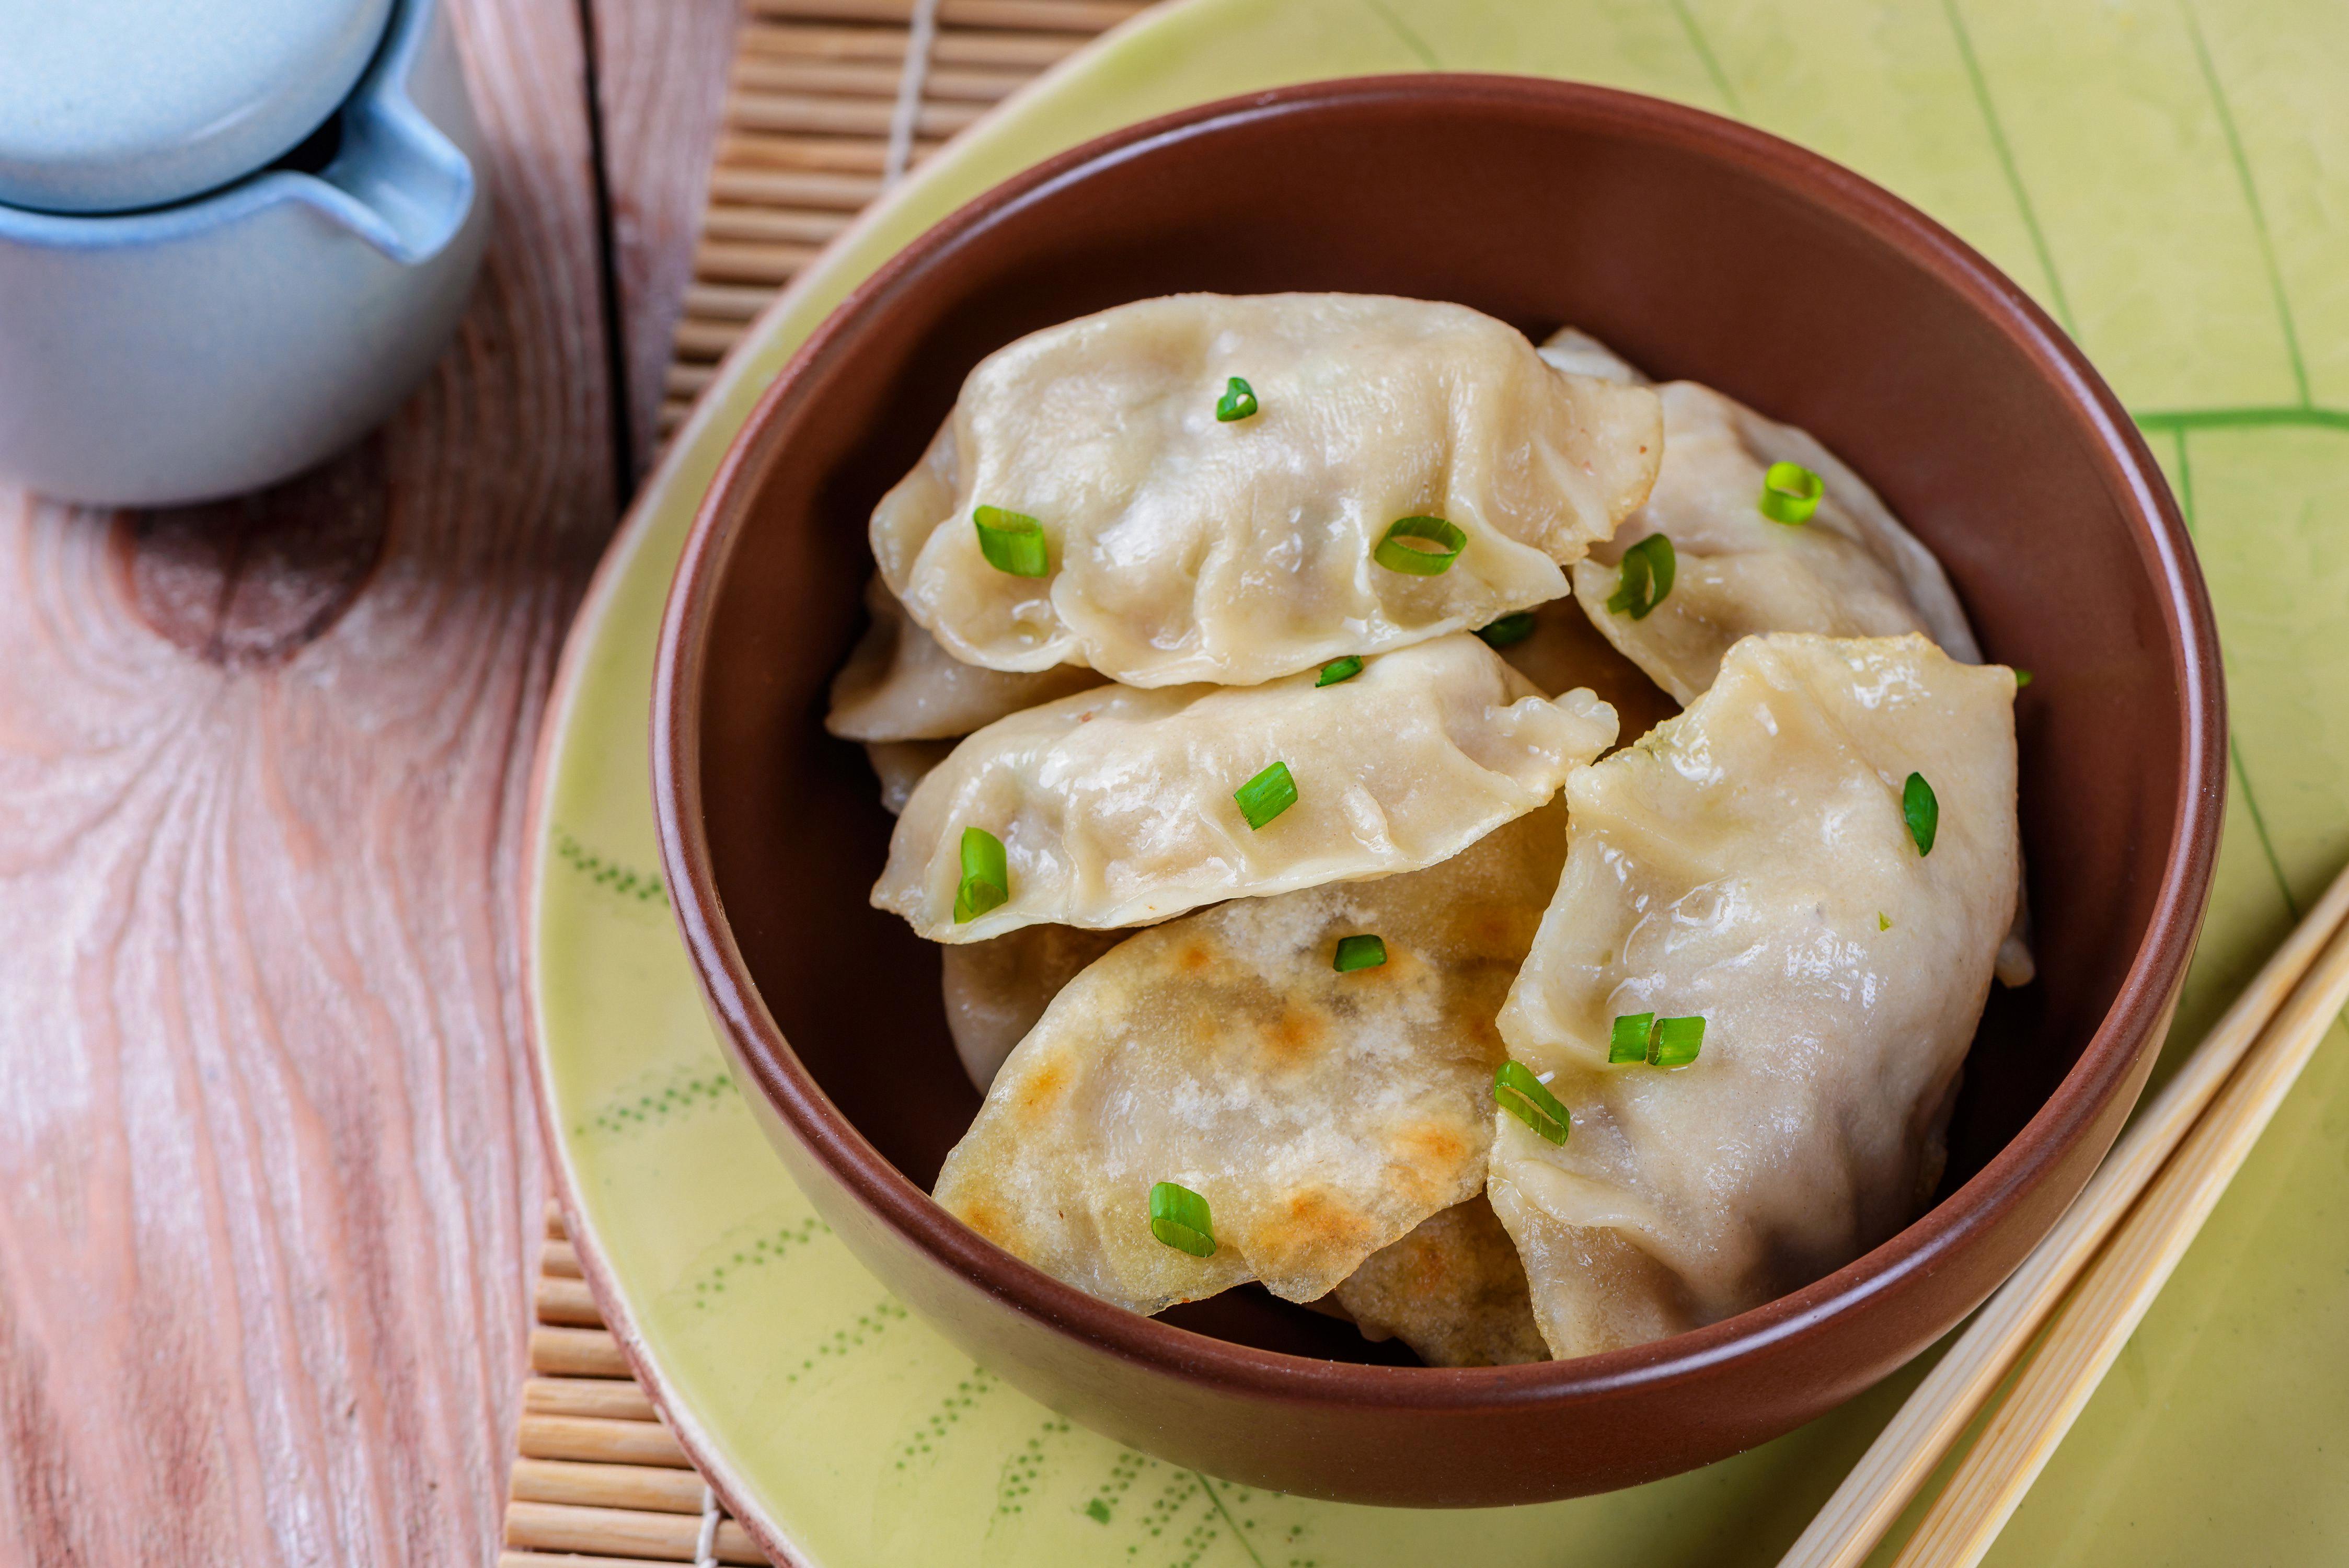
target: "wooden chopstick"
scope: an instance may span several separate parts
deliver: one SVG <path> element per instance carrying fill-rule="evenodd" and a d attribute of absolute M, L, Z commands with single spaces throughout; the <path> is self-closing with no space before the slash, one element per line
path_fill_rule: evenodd
<path fill-rule="evenodd" d="M 1899 1554 L 1894 1568 L 1971 1568 L 1986 1552 L 2127 1341 L 2349 997 L 2349 931 L 2337 934 L 2303 982 L 2059 1308 L 2048 1334 Z"/>
<path fill-rule="evenodd" d="M 2292 1077 L 2342 1003 L 2335 998 L 2329 1011 L 2311 1011 L 2333 988 L 2349 983 L 2349 974 L 2312 975 L 2320 963 L 2339 966 L 2349 909 L 2349 869 L 2344 872 L 2127 1131 L 2062 1220 L 1985 1305 L 1870 1448 L 1783 1560 L 1780 1568 L 1853 1568 L 1864 1560 L 2009 1370 L 2065 1293 L 2178 1149 L 2256 1045 L 2286 1041 L 2282 1014 L 2308 983 L 2309 1007 L 2292 1006 L 2293 1016 L 2318 1018 L 2291 1070 Z M 2267 1118 L 2263 1112 L 2241 1140 L 2245 1150 Z M 2167 1275 L 2166 1267 L 2146 1292 L 2147 1301 Z M 2217 1180 L 2220 1189 L 2235 1167 L 2230 1163 Z M 2195 1229 L 2207 1208 L 2190 1216 Z M 2176 1243 L 2181 1253 L 2190 1229 Z"/>

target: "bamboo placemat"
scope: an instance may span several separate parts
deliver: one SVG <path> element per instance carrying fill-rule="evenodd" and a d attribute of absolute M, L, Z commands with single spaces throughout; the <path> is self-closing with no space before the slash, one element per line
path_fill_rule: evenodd
<path fill-rule="evenodd" d="M 1134 0 L 747 0 L 685 308 L 668 367 L 659 428 L 664 438 L 681 425 L 723 356 L 792 277 L 890 184 L 1010 92 L 1113 26 L 1147 8 Z M 500 1568 L 641 1568 L 645 1563 L 765 1565 L 768 1561 L 704 1483 L 631 1373 L 590 1292 L 558 1206 L 549 1204 L 530 1346 L 531 1377 L 525 1385 Z"/>
<path fill-rule="evenodd" d="M 659 428 L 664 438 L 679 426 L 722 359 L 769 301 L 882 191 L 1007 95 L 1110 27 L 1147 8 L 1136 0 L 747 0 L 690 285 L 667 377 Z"/>

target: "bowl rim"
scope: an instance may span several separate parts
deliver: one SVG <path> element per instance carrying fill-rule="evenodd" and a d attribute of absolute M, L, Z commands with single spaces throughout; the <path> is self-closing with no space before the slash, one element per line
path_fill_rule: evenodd
<path fill-rule="evenodd" d="M 2213 611 L 2181 516 L 2140 431 L 2085 356 L 2027 294 L 1971 247 L 1899 197 L 1828 159 L 1745 124 L 1667 100 L 1597 85 L 1481 73 L 1410 73 L 1319 79 L 1212 101 L 1136 123 L 1064 150 L 980 193 L 910 242 L 843 298 L 778 372 L 735 437 L 698 510 L 664 608 L 655 668 L 650 742 L 655 816 L 675 913 L 706 998 L 767 1106 L 836 1182 L 901 1239 L 1032 1320 L 1136 1367 L 1258 1398 L 1424 1412 L 1561 1405 L 1672 1382 L 1822 1330 L 1873 1296 L 1925 1272 L 2022 1204 L 2129 1081 L 2166 1022 L 2207 906 L 2224 800 L 2225 700 Z M 1569 110 L 1589 126 L 1728 163 L 1887 243 L 1959 295 L 2055 385 L 2115 494 L 2127 497 L 2139 552 L 2158 585 L 2182 717 L 2178 769 L 2187 789 L 2168 841 L 2148 928 L 2104 1017 L 2044 1104 L 1970 1181 L 1876 1248 L 1801 1289 L 1699 1329 L 1598 1355 L 1506 1367 L 1433 1368 L 1319 1360 L 1213 1338 L 1099 1300 L 980 1239 L 892 1165 L 828 1099 L 766 1009 L 721 912 L 702 810 L 698 699 L 717 590 L 776 430 L 812 371 L 837 359 L 852 323 L 891 305 L 932 263 L 1023 207 L 1158 147 L 1247 123 L 1384 101 L 1413 106 L 1520 103 Z"/>

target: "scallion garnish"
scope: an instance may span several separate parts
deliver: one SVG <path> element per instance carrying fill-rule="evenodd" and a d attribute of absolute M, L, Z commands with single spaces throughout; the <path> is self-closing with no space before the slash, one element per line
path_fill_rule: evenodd
<path fill-rule="evenodd" d="M 1569 1112 L 1524 1065 L 1513 1060 L 1505 1062 L 1495 1074 L 1494 1093 L 1498 1105 L 1542 1137 L 1555 1144 L 1563 1145 L 1568 1141 L 1571 1128 Z"/>
<path fill-rule="evenodd" d="M 1284 761 L 1275 761 L 1235 791 L 1233 795 L 1251 830 L 1259 830 L 1298 801 L 1299 792 Z"/>
<path fill-rule="evenodd" d="M 1005 847 L 996 836 L 980 828 L 965 828 L 960 843 L 961 875 L 955 899 L 953 913 L 956 923 L 965 923 L 1004 903 L 1009 896 L 1008 865 Z"/>
<path fill-rule="evenodd" d="M 1610 1064 L 1640 1063 L 1648 1059 L 1655 1018 L 1651 1011 L 1640 1014 L 1619 1016 L 1613 1020 L 1608 1058 Z"/>
<path fill-rule="evenodd" d="M 1464 531 L 1446 520 L 1431 516 L 1409 516 L 1393 522 L 1374 550 L 1374 561 L 1391 570 L 1412 575 L 1438 575 L 1447 571 L 1467 542 Z"/>
<path fill-rule="evenodd" d="M 973 517 L 984 558 L 998 570 L 1015 576 L 1039 578 L 1048 575 L 1047 542 L 1040 523 L 1037 518 L 983 504 L 975 510 Z"/>
<path fill-rule="evenodd" d="M 1647 535 L 1628 549 L 1621 559 L 1619 586 L 1606 603 L 1609 612 L 1630 614 L 1633 620 L 1643 619 L 1671 593 L 1676 573 L 1676 554 L 1669 538 L 1661 532 Z"/>
<path fill-rule="evenodd" d="M 1535 615 L 1528 611 L 1505 615 L 1476 631 L 1475 634 L 1495 650 L 1525 640 L 1531 635 L 1535 628 Z"/>
<path fill-rule="evenodd" d="M 1879 932 L 1888 932 L 1891 927 L 1892 923 L 1887 914 L 1878 911 Z"/>
<path fill-rule="evenodd" d="M 1340 974 L 1364 968 L 1383 965 L 1388 958 L 1381 936 L 1374 934 L 1357 934 L 1341 937 L 1336 946 L 1333 967 Z"/>
<path fill-rule="evenodd" d="M 2033 677 L 2033 672 L 2027 669 L 2017 668 L 2013 671 L 2017 690 L 2026 687 L 2032 684 Z"/>
<path fill-rule="evenodd" d="M 1930 855 L 1937 838 L 1939 813 L 1938 799 L 1931 787 L 1920 773 L 1911 772 L 1905 781 L 1902 796 L 1902 815 L 1909 832 L 1922 856 Z"/>
<path fill-rule="evenodd" d="M 1800 526 L 1814 514 L 1823 494 L 1823 481 L 1818 474 L 1791 460 L 1773 463 L 1766 471 L 1764 484 L 1758 501 L 1759 510 L 1770 520 L 1789 526 Z"/>
<path fill-rule="evenodd" d="M 1226 388 L 1216 406 L 1216 417 L 1219 422 L 1231 422 L 1247 418 L 1258 411 L 1257 400 L 1248 382 L 1238 377 L 1228 377 Z"/>
<path fill-rule="evenodd" d="M 1651 1064 L 1665 1068 L 1674 1068 L 1688 1065 L 1697 1059 L 1704 1036 L 1706 1020 L 1701 1016 L 1660 1018 L 1656 1023 L 1654 1037 L 1648 1058 Z"/>
<path fill-rule="evenodd" d="M 1316 685 L 1318 688 L 1345 682 L 1360 673 L 1363 667 L 1363 662 L 1359 656 L 1346 655 L 1322 665 Z"/>
<path fill-rule="evenodd" d="M 1148 1199 L 1149 1222 L 1152 1234 L 1164 1245 L 1204 1259 L 1216 1252 L 1209 1203 L 1204 1196 L 1174 1182 L 1159 1181 L 1152 1187 Z"/>

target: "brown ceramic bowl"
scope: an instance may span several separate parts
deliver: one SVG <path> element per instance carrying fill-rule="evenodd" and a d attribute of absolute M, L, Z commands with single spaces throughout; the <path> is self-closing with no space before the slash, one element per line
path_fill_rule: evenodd
<path fill-rule="evenodd" d="M 1980 256 L 1910 208 L 1847 170 L 1759 132 L 1671 104 L 1588 88 L 1502 77 L 1420 76 L 1319 83 L 1185 111 L 1081 147 L 988 193 L 924 235 L 848 298 L 785 368 L 739 438 L 697 522 L 668 604 L 657 676 L 653 753 L 663 854 L 685 936 L 749 1099 L 816 1208 L 881 1280 L 970 1355 L 1052 1407 L 1144 1451 L 1253 1485 L 1340 1500 L 1412 1505 L 1502 1504 L 1591 1492 L 1682 1471 L 1776 1436 L 1864 1389 L 1948 1331 L 2013 1268 L 2083 1185 L 2135 1101 L 2170 1015 L 2206 902 L 2222 799 L 2223 702 L 2212 619 L 2187 540 L 2156 466 L 2110 391 L 2045 316 Z M 1973 1047 L 1939 1204 L 1891 1241 L 1798 1293 L 1690 1335 L 1575 1361 L 1506 1368 L 1429 1370 L 1251 1288 L 1154 1320 L 1101 1304 L 994 1248 L 937 1209 L 926 1191 L 978 1106 L 945 1032 L 935 951 L 866 903 L 891 828 L 861 755 L 821 731 L 828 680 L 859 630 L 869 510 L 919 454 L 976 361 L 1022 334 L 1125 301 L 1184 291 L 1374 291 L 1465 303 L 1539 335 L 1573 322 L 1661 377 L 1698 377 L 1816 433 L 1868 478 L 1948 566 L 1987 649 L 2038 676 L 2020 707 L 2023 817 L 2041 979 L 1992 999 Z"/>

